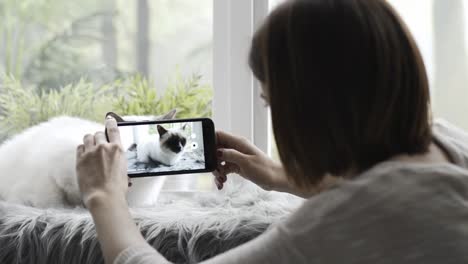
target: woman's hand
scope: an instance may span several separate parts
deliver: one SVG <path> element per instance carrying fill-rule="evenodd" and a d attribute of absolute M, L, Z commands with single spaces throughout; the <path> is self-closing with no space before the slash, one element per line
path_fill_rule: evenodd
<path fill-rule="evenodd" d="M 116 121 L 114 118 L 108 118 L 105 123 L 109 140 L 108 143 L 104 132 L 98 132 L 94 135 L 87 134 L 83 140 L 83 144 L 78 146 L 76 167 L 79 187 L 84 205 L 89 208 L 95 200 L 110 199 L 116 199 L 120 200 L 124 199 L 128 188 L 127 163 L 126 157 L 121 145 L 120 136 Z"/>
<path fill-rule="evenodd" d="M 153 250 L 145 240 L 133 220 L 128 207 L 125 197 L 128 188 L 127 163 L 126 157 L 121 145 L 120 136 L 115 118 L 106 118 L 106 128 L 109 141 L 108 143 L 104 132 L 98 132 L 94 135 L 86 135 L 83 140 L 85 143 L 77 147 L 77 162 L 76 167 L 79 186 L 84 204 L 89 209 L 94 221 L 98 237 L 104 257 L 106 263 L 113 263 L 117 256 L 123 251 L 131 247 L 143 247 Z M 167 261 L 160 255 L 155 252 L 161 263 Z"/>
<path fill-rule="evenodd" d="M 219 163 L 216 171 L 214 171 L 216 185 L 220 190 L 227 179 L 227 175 L 231 173 L 236 173 L 249 180 L 266 190 L 284 191 L 289 192 L 290 187 L 284 170 L 281 164 L 272 160 L 263 152 L 247 140 L 221 131 L 216 131 L 218 148 L 217 153 Z"/>

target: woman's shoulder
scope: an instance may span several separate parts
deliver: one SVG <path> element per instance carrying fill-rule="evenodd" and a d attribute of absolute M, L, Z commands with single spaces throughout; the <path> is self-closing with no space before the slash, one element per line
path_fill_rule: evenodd
<path fill-rule="evenodd" d="M 350 215 L 355 215 L 383 213 L 408 213 L 406 209 L 412 206 L 416 207 L 413 211 L 419 209 L 423 210 L 442 209 L 447 207 L 433 208 L 438 203 L 444 202 L 444 199 L 454 199 L 453 193 L 457 193 L 462 197 L 466 198 L 468 206 L 468 133 L 444 120 L 438 119 L 433 124 L 434 136 L 448 152 L 452 156 L 458 157 L 456 164 L 444 163 L 431 164 L 423 163 L 411 163 L 396 161 L 388 161 L 380 163 L 351 180 L 342 181 L 334 187 L 305 201 L 302 207 L 297 213 L 295 218 L 300 221 L 315 222 L 309 218 L 318 219 L 322 222 L 327 221 L 324 216 L 335 218 L 345 218 Z M 406 208 L 403 212 L 400 208 Z"/>
<path fill-rule="evenodd" d="M 430 164 L 422 163 L 408 163 L 396 161 L 387 161 L 379 164 L 351 180 L 344 180 L 335 186 L 305 201 L 301 208 L 302 214 L 320 218 L 321 216 L 346 217 L 350 215 L 359 215 L 363 213 L 369 213 L 373 214 L 380 211 L 388 213 L 407 213 L 408 206 L 414 206 L 414 209 L 430 210 L 424 206 L 432 207 L 446 199 L 457 199 L 461 197 L 467 202 L 462 205 L 467 207 L 468 213 L 468 170 L 455 164 L 445 163 Z M 457 198 L 453 194 L 460 194 Z M 401 211 L 403 207 L 407 209 Z M 444 207 L 433 209 L 443 209 Z M 305 217 L 297 217 L 303 219 Z"/>
<path fill-rule="evenodd" d="M 433 125 L 434 130 L 444 135 L 445 136 L 456 139 L 461 140 L 467 141 L 468 139 L 468 132 L 450 122 L 446 120 L 441 118 L 438 118 L 434 120 Z"/>
<path fill-rule="evenodd" d="M 405 263 L 404 259 L 412 254 L 418 254 L 419 250 L 428 251 L 429 256 L 436 247 L 448 253 L 455 253 L 463 247 L 468 247 L 468 233 L 465 228 L 468 217 L 468 171 L 450 164 L 425 165 L 419 164 L 407 166 L 397 162 L 389 162 L 379 165 L 353 180 L 347 181 L 306 201 L 301 208 L 280 226 L 295 244 L 307 241 L 306 245 L 298 245 L 308 252 L 315 251 L 324 257 L 323 262 L 333 263 L 347 258 L 351 263 L 363 256 L 376 256 L 373 261 L 359 263 L 376 263 L 379 259 L 392 254 L 396 263 Z M 433 263 L 441 262 L 441 258 L 435 258 Z"/>
<path fill-rule="evenodd" d="M 436 119 L 433 124 L 433 135 L 436 141 L 444 148 L 454 161 L 458 165 L 465 168 L 468 168 L 468 132 L 443 119 Z"/>
<path fill-rule="evenodd" d="M 331 188 L 305 201 L 303 205 L 287 219 L 277 225 L 284 240 L 294 246 L 295 250 L 302 252 L 318 263 L 341 263 L 345 260 L 351 263 L 381 263 L 386 260 L 390 263 L 468 263 L 468 255 L 460 255 L 468 246 L 468 231 L 465 226 L 468 214 L 468 135 L 462 130 L 443 120 L 437 120 L 434 124 L 434 136 L 450 155 L 457 158 L 456 164 L 444 163 L 433 164 L 409 163 L 394 161 L 382 162 L 352 180 L 343 181 Z"/>

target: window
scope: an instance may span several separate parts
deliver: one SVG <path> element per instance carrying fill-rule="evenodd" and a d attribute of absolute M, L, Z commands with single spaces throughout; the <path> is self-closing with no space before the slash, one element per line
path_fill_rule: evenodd
<path fill-rule="evenodd" d="M 252 0 L 246 1 L 214 0 L 214 42 L 213 57 L 214 61 L 213 84 L 214 88 L 213 117 L 217 128 L 242 136 L 250 140 L 266 152 L 268 145 L 268 132 L 267 127 L 268 115 L 259 96 L 260 92 L 259 86 L 248 67 L 248 53 L 254 31 L 268 13 L 268 0 Z M 233 181 L 244 182 L 241 177 L 230 177 Z"/>
<path fill-rule="evenodd" d="M 269 142 L 268 153 L 273 159 L 279 161 L 280 159 L 278 151 L 274 137 L 271 120 L 271 116 L 269 110 L 268 112 L 268 138 Z M 269 7 L 270 12 L 272 10 L 280 4 L 286 0 L 270 0 Z"/>
<path fill-rule="evenodd" d="M 18 1 L 0 0 L 0 76 L 0 139 L 3 140 L 52 117 L 65 114 L 102 122 L 105 112 L 112 110 L 123 115 L 155 114 L 160 115 L 175 107 L 179 110 L 178 118 L 212 116 L 213 42 L 213 0 L 140 0 L 136 1 L 114 0 L 95 1 L 91 0 L 26 0 Z M 212 188 L 212 176 L 168 176 L 166 183 L 168 190 L 208 190 Z M 145 95 L 156 93 L 156 100 Z M 158 99 L 165 104 L 155 103 Z"/>
<path fill-rule="evenodd" d="M 269 10 L 272 10 L 280 4 L 286 0 L 270 0 L 269 3 Z"/>

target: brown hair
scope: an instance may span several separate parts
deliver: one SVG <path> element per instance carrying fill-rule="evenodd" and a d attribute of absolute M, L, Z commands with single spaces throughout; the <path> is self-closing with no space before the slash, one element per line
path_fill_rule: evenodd
<path fill-rule="evenodd" d="M 291 181 L 299 187 L 307 189 L 317 184 L 328 174 L 339 176 L 353 171 L 359 173 L 398 154 L 415 154 L 427 152 L 431 139 L 428 80 L 423 60 L 415 42 L 405 25 L 392 7 L 384 0 L 289 0 L 273 11 L 253 38 L 250 56 L 250 65 L 254 73 L 266 88 L 271 108 L 273 128 L 280 156 Z"/>

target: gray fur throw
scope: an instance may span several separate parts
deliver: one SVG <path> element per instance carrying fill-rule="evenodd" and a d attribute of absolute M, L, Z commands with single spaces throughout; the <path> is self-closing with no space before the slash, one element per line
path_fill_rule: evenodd
<path fill-rule="evenodd" d="M 169 260 L 175 263 L 197 263 L 233 248 L 250 240 L 261 234 L 272 224 L 287 216 L 302 203 L 302 199 L 290 195 L 273 192 L 264 192 L 251 184 L 244 184 L 225 191 L 209 193 L 187 193 L 183 196 L 169 193 L 162 193 L 156 207 L 132 209 L 132 214 L 142 233 L 149 243 Z M 0 263 L 35 263 L 39 264 L 70 263 L 104 263 L 91 217 L 88 211 L 82 208 L 70 209 L 40 209 L 0 202 Z"/>

